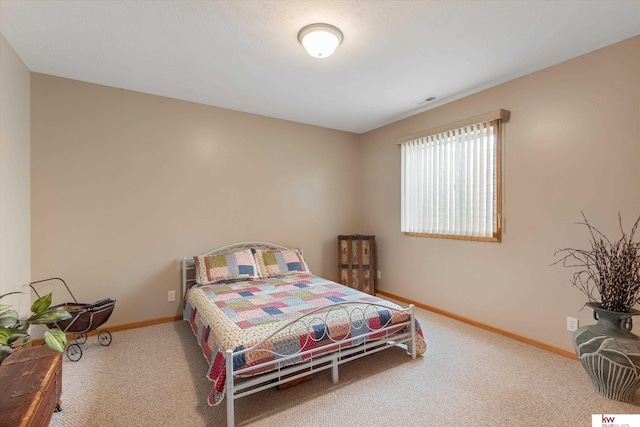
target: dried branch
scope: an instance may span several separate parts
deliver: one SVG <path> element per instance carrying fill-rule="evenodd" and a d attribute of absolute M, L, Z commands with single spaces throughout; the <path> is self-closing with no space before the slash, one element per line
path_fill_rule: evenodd
<path fill-rule="evenodd" d="M 571 281 L 572 285 L 576 287 L 585 294 L 590 302 L 600 302 L 605 310 L 620 312 L 628 312 L 630 308 L 640 301 L 640 242 L 634 242 L 635 233 L 640 223 L 640 217 L 636 220 L 629 235 L 624 232 L 621 215 L 619 213 L 619 224 L 622 238 L 613 242 L 609 239 L 595 227 L 588 223 L 586 216 L 581 211 L 584 221 L 576 224 L 586 226 L 590 235 L 590 250 L 567 248 L 558 250 L 554 255 L 563 254 L 561 258 L 551 265 L 560 263 L 565 267 L 575 269 Z"/>

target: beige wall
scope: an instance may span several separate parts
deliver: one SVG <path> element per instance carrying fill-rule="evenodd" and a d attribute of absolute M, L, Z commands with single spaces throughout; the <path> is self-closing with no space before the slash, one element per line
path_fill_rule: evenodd
<path fill-rule="evenodd" d="M 78 299 L 85 302 L 110 297 L 118 300 L 111 323 L 119 324 L 179 314 L 179 302 L 167 302 L 167 290 L 181 294 L 179 259 L 231 243 L 249 240 L 268 241 L 304 249 L 311 271 L 327 277 L 337 276 L 335 247 L 337 234 L 360 232 L 361 154 L 358 135 L 33 73 L 32 78 L 32 277 L 60 276 L 66 280 Z"/>
<path fill-rule="evenodd" d="M 550 267 L 557 249 L 565 247 L 583 247 L 587 242 L 586 231 L 573 223 L 581 219 L 580 210 L 584 211 L 590 221 L 606 232 L 615 232 L 617 213 L 621 213 L 627 227 L 640 215 L 640 37 L 636 37 L 386 126 L 363 135 L 363 181 L 364 189 L 363 232 L 377 234 L 379 267 L 382 272 L 381 289 L 518 334 L 567 349 L 572 349 L 571 334 L 566 331 L 566 316 L 578 317 L 581 324 L 593 323 L 588 310 L 579 311 L 586 298 L 569 283 L 570 271 L 559 267 Z M 498 108 L 511 110 L 511 121 L 505 125 L 505 200 L 506 233 L 501 244 L 407 237 L 400 232 L 400 160 L 395 138 L 489 111 Z"/>
<path fill-rule="evenodd" d="M 579 311 L 586 298 L 569 284 L 569 271 L 551 266 L 557 248 L 587 244 L 584 230 L 574 225 L 583 209 L 591 221 L 607 232 L 615 231 L 617 212 L 621 212 L 627 225 L 640 213 L 640 139 L 640 36 L 358 136 L 342 132 L 32 73 L 32 277 L 63 276 L 80 300 L 91 301 L 108 296 L 119 300 L 112 323 L 125 323 L 177 314 L 179 304 L 166 302 L 167 290 L 179 290 L 179 258 L 235 241 L 264 240 L 303 248 L 314 273 L 335 278 L 335 235 L 362 231 L 377 235 L 381 289 L 565 349 L 571 349 L 570 333 L 565 330 L 566 316 L 578 317 L 582 324 L 592 321 L 587 310 Z M 502 244 L 495 244 L 406 237 L 399 232 L 399 152 L 394 138 L 498 108 L 511 110 L 511 120 L 505 127 L 505 232 Z"/>
<path fill-rule="evenodd" d="M 21 291 L 28 293 L 28 285 L 31 280 L 30 211 L 30 79 L 29 70 L 13 50 L 4 37 L 0 33 L 0 295 L 10 292 Z M 2 303 L 12 304 L 22 314 L 28 314 L 31 300 L 27 297 L 11 296 L 3 299 Z"/>

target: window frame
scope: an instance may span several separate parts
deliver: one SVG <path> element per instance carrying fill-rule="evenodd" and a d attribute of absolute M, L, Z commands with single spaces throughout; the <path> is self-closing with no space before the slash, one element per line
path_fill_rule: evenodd
<path fill-rule="evenodd" d="M 397 144 L 399 146 L 406 142 L 412 141 L 434 135 L 457 130 L 464 127 L 481 123 L 495 121 L 497 128 L 495 135 L 496 140 L 495 147 L 495 179 L 496 183 L 495 192 L 495 211 L 492 221 L 495 225 L 495 229 L 491 237 L 485 236 L 476 236 L 457 234 L 444 234 L 401 231 L 404 235 L 409 236 L 461 240 L 487 242 L 498 243 L 502 242 L 503 226 L 502 204 L 503 188 L 503 151 L 502 147 L 504 136 L 504 129 L 503 122 L 508 121 L 511 113 L 507 110 L 500 109 L 486 113 L 417 133 L 398 139 Z M 401 165 L 401 180 L 403 180 L 405 171 Z M 405 197 L 401 189 L 401 206 L 403 205 L 403 197 Z M 401 215 L 405 214 L 401 208 Z"/>

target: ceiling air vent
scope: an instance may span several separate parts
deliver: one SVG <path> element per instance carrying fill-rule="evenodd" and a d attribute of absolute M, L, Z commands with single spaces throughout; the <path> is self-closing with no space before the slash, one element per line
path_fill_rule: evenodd
<path fill-rule="evenodd" d="M 430 96 L 421 100 L 416 104 L 420 105 L 424 105 L 437 99 L 437 97 L 435 96 Z"/>

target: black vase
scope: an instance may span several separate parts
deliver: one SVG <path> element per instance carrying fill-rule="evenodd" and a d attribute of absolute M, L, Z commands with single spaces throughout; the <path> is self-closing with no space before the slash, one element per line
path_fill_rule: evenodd
<path fill-rule="evenodd" d="M 640 338 L 630 332 L 632 325 L 631 316 L 638 315 L 640 311 L 631 309 L 628 313 L 615 312 L 602 309 L 599 303 L 587 303 L 586 305 L 594 310 L 594 317 L 598 323 L 594 325 L 589 325 L 578 329 L 573 333 L 574 348 L 583 366 L 590 378 L 597 392 L 603 396 L 618 401 L 628 402 L 632 400 L 635 392 L 640 388 Z"/>

